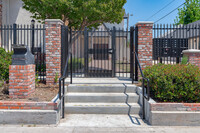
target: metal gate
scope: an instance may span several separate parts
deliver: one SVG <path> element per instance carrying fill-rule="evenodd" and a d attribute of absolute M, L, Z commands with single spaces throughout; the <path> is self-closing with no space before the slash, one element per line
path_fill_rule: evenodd
<path fill-rule="evenodd" d="M 70 36 L 71 44 L 72 59 L 69 62 L 69 66 L 73 66 L 72 67 L 72 72 L 70 72 L 70 67 L 69 68 L 69 74 L 72 73 L 73 77 L 126 77 L 130 78 L 131 76 L 131 45 L 133 45 L 130 41 L 130 31 L 127 31 L 122 28 L 123 29 L 117 29 L 114 27 L 111 29 L 94 29 L 90 30 L 86 28 L 85 29 L 84 31 L 71 31 L 68 36 Z"/>
<path fill-rule="evenodd" d="M 84 35 L 85 39 L 85 48 L 84 46 L 85 54 L 85 76 L 88 77 L 114 77 L 115 75 L 115 43 L 114 30 L 112 31 L 101 31 L 97 30 L 89 31 L 86 30 Z"/>

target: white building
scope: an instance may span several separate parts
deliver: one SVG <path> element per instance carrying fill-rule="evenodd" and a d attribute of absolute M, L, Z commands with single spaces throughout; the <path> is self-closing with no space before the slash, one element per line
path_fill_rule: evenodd
<path fill-rule="evenodd" d="M 4 24 L 2 25 L 6 25 L 10 24 L 10 25 L 15 23 L 18 24 L 31 24 L 31 19 L 32 21 L 31 14 L 31 13 L 22 8 L 23 2 L 20 0 L 0 0 L 0 23 Z"/>

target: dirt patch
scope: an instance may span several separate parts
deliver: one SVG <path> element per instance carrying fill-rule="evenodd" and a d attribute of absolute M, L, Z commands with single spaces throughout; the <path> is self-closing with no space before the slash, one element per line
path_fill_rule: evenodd
<path fill-rule="evenodd" d="M 28 98 L 24 99 L 13 99 L 9 98 L 8 85 L 9 84 L 7 84 L 0 86 L 0 100 L 11 101 L 26 101 L 43 102 L 48 102 L 52 100 L 58 93 L 59 89 L 59 86 L 57 85 L 46 85 L 41 83 L 37 85 L 36 84 L 36 89 L 34 93 L 31 94 Z"/>

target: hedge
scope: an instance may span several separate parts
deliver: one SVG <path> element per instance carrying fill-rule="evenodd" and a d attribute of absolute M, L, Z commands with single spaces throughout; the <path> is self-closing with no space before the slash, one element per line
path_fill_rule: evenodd
<path fill-rule="evenodd" d="M 144 74 L 150 81 L 150 94 L 152 98 L 160 102 L 178 102 L 195 103 L 200 102 L 200 72 L 199 68 L 193 65 L 169 65 L 159 64 L 147 68 L 144 70 Z"/>
<path fill-rule="evenodd" d="M 12 56 L 13 52 L 6 52 L 5 49 L 1 48 L 0 49 L 0 80 L 7 81 L 9 80 L 9 65 L 11 65 L 12 60 Z"/>

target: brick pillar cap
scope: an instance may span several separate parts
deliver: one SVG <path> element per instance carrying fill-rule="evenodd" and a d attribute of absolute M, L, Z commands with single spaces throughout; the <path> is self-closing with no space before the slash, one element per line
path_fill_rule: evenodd
<path fill-rule="evenodd" d="M 200 53 L 200 50 L 194 49 L 187 49 L 189 50 L 184 50 L 183 53 Z"/>
<path fill-rule="evenodd" d="M 45 22 L 50 23 L 61 23 L 63 26 L 64 22 L 62 20 L 58 19 L 45 19 Z"/>
<path fill-rule="evenodd" d="M 152 24 L 153 26 L 154 22 L 152 21 L 140 21 L 135 24 L 136 26 L 140 24 Z"/>

